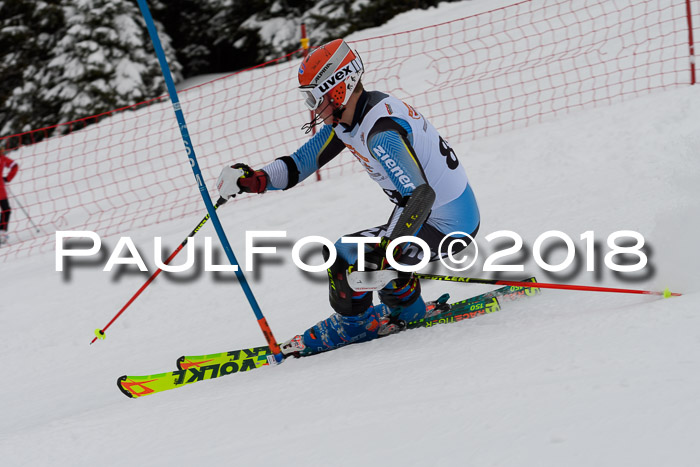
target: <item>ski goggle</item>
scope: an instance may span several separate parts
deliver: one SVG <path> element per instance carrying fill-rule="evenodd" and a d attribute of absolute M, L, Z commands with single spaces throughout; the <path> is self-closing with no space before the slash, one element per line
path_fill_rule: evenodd
<path fill-rule="evenodd" d="M 321 104 L 323 101 L 323 95 L 318 96 L 313 92 L 316 90 L 316 86 L 304 86 L 299 88 L 300 91 L 304 100 L 304 102 L 308 109 L 312 111 L 316 110 Z"/>
<path fill-rule="evenodd" d="M 302 94 L 306 106 L 312 111 L 317 109 L 323 101 L 324 94 L 345 81 L 346 85 L 349 79 L 358 82 L 364 70 L 362 62 L 358 57 L 340 68 L 334 73 L 328 77 L 322 82 L 315 85 L 308 85 L 300 86 L 299 89 Z M 342 103 L 343 106 L 350 94 L 346 94 L 345 102 Z"/>

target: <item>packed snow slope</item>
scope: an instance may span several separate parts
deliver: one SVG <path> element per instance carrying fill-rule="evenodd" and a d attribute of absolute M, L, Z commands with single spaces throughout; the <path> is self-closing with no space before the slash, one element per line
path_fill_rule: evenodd
<path fill-rule="evenodd" d="M 231 273 L 213 274 L 197 269 L 182 274 L 162 274 L 108 331 L 106 340 L 89 346 L 95 328 L 104 326 L 154 270 L 153 237 L 162 236 L 166 251 L 174 249 L 202 218 L 184 219 L 130 233 L 150 269 L 146 274 L 132 266 L 101 272 L 119 238 L 105 238 L 102 257 L 77 260 L 62 273 L 56 271 L 53 253 L 4 263 L 0 271 L 0 350 L 5 374 L 0 401 L 0 464 L 10 466 L 232 465 L 249 466 L 289 465 L 604 466 L 695 466 L 700 457 L 697 436 L 700 431 L 700 305 L 697 238 L 700 231 L 700 89 L 688 87 L 572 114 L 547 123 L 454 146 L 474 188 L 482 213 L 479 262 L 464 275 L 492 277 L 481 270 L 485 257 L 513 242 L 484 240 L 488 234 L 509 229 L 524 238 L 523 250 L 496 263 L 524 264 L 524 271 L 503 277 L 535 276 L 543 281 L 683 292 L 675 298 L 547 290 L 537 297 L 505 304 L 500 312 L 461 323 L 410 332 L 269 368 L 224 377 L 135 400 L 127 399 L 116 387 L 117 377 L 172 371 L 179 355 L 212 353 L 265 343 L 240 286 Z M 246 276 L 278 340 L 287 339 L 330 314 L 324 273 L 302 274 L 291 261 L 292 243 L 310 234 L 332 239 L 385 221 L 392 210 L 383 193 L 363 172 L 282 192 L 249 197 L 219 209 L 221 218 L 240 262 L 246 264 L 244 231 L 286 230 L 288 237 L 267 242 L 277 247 L 277 256 L 265 255 Z M 604 263 L 609 234 L 628 229 L 643 234 L 649 262 L 641 273 L 615 274 Z M 566 232 L 576 246 L 575 264 L 560 273 L 546 273 L 532 259 L 535 238 L 550 230 Z M 424 296 L 430 300 L 448 290 L 456 300 L 484 292 L 490 287 L 424 282 Z M 587 247 L 580 234 L 595 232 L 594 272 L 586 271 Z M 216 236 L 209 224 L 195 237 L 200 254 L 204 236 Z M 553 264 L 563 261 L 565 249 L 556 247 L 547 258 Z M 316 250 L 307 261 L 317 264 L 322 260 Z M 218 264 L 226 260 L 218 248 Z"/>

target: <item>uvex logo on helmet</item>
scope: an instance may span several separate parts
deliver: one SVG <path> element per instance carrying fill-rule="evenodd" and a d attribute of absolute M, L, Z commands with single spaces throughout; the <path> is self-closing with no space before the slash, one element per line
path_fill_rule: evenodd
<path fill-rule="evenodd" d="M 335 85 L 345 80 L 349 76 L 353 73 L 359 71 L 359 66 L 354 59 L 352 62 L 330 77 L 316 87 L 316 88 L 320 93 L 322 95 L 326 93 Z"/>

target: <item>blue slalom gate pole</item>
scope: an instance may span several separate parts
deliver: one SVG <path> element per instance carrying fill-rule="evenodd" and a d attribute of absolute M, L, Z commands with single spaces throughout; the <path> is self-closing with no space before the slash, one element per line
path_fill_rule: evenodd
<path fill-rule="evenodd" d="M 178 97 L 170 69 L 149 9 L 146 0 L 138 0 L 139 5 L 160 64 L 178 124 L 187 155 L 196 181 L 210 217 L 226 254 L 231 265 L 238 266 L 238 262 L 229 243 L 207 190 L 197 160 Z M 267 322 L 242 271 L 239 266 L 235 272 L 237 277 L 255 315 L 259 325 L 277 362 L 281 362 L 284 358 Z"/>

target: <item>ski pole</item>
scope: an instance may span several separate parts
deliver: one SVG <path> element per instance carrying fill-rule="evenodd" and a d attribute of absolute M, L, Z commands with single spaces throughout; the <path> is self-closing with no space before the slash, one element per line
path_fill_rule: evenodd
<path fill-rule="evenodd" d="M 213 206 L 201 173 L 178 96 L 170 69 L 149 9 L 146 0 L 138 0 L 139 5 L 160 64 L 163 75 L 178 124 L 183 142 L 193 174 L 218 236 L 231 265 L 238 266 L 238 262 L 235 256 Z M 274 360 L 279 363 L 283 361 L 284 357 L 242 271 L 239 267 L 235 272 L 240 284 L 255 315 L 262 332 L 274 356 Z"/>
<path fill-rule="evenodd" d="M 159 267 L 127 302 L 111 320 L 101 329 L 95 329 L 95 337 L 90 343 L 91 346 L 97 339 L 106 339 L 105 332 L 118 318 L 155 279 L 163 270 Z M 208 213 L 186 238 L 181 243 L 164 262 L 164 265 L 168 265 L 183 248 L 187 244 L 190 237 L 193 237 L 210 218 Z M 214 207 L 216 209 L 227 202 L 227 200 L 223 198 L 219 198 L 219 199 Z"/>
<path fill-rule="evenodd" d="M 42 232 L 38 226 L 34 223 L 31 217 L 20 202 L 19 203 L 19 198 L 15 197 L 8 185 L 6 188 L 8 192 L 12 197 L 14 201 L 16 201 L 20 208 L 28 219 L 31 224 L 33 225 L 36 230 L 36 232 Z"/>
<path fill-rule="evenodd" d="M 659 295 L 665 298 L 673 296 L 680 296 L 683 294 L 671 292 L 667 287 L 664 291 L 653 291 L 617 288 L 563 284 L 530 282 L 489 279 L 471 278 L 467 277 L 414 273 L 414 276 L 420 279 L 479 284 L 504 285 L 519 287 L 542 288 L 583 291 Z M 393 270 L 382 270 L 373 272 L 364 272 L 356 271 L 351 273 L 348 277 L 351 288 L 356 291 L 367 291 L 380 290 L 390 282 L 398 277 L 398 272 Z"/>
<path fill-rule="evenodd" d="M 440 280 L 456 282 L 465 282 L 482 284 L 505 285 L 519 287 L 544 288 L 555 289 L 585 291 L 598 292 L 623 293 L 636 294 L 659 295 L 667 298 L 671 296 L 680 296 L 683 294 L 670 292 L 667 287 L 664 291 L 654 291 L 630 289 L 593 286 L 547 283 L 528 282 L 490 279 L 468 278 L 457 276 L 446 276 L 427 274 L 414 274 L 419 278 L 430 280 Z"/>

